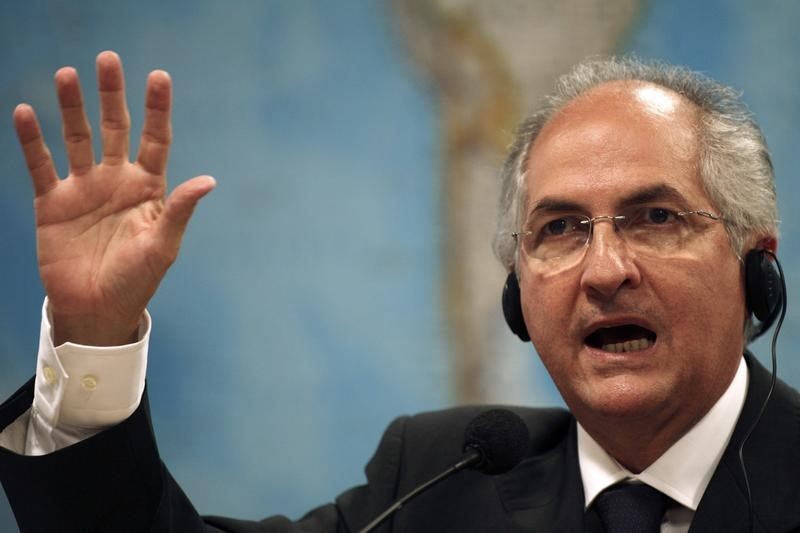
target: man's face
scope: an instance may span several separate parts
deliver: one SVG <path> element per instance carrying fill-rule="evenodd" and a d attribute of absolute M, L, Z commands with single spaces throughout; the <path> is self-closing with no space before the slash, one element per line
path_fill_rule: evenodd
<path fill-rule="evenodd" d="M 561 269 L 521 253 L 518 269 L 525 320 L 535 346 L 570 409 L 587 429 L 599 421 L 638 420 L 675 425 L 685 432 L 713 405 L 731 381 L 743 349 L 744 301 L 740 263 L 732 250 L 723 223 L 704 219 L 692 220 L 697 234 L 676 249 L 647 254 L 630 245 L 609 220 L 596 221 L 590 245 L 574 263 Z M 695 107 L 672 92 L 644 83 L 617 82 L 600 86 L 572 102 L 547 124 L 531 149 L 527 179 L 527 214 L 543 205 L 566 205 L 586 216 L 616 215 L 632 205 L 661 206 L 716 212 L 700 181 L 694 128 Z"/>

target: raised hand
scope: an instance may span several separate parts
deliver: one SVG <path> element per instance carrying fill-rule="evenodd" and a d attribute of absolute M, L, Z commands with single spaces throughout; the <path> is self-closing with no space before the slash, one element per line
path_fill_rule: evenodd
<path fill-rule="evenodd" d="M 171 80 L 165 71 L 154 71 L 147 78 L 144 123 L 139 150 L 135 162 L 129 161 L 129 139 L 130 121 L 125 98 L 123 72 L 119 57 L 114 52 L 102 52 L 97 59 L 97 72 L 101 111 L 102 161 L 96 164 L 92 148 L 91 131 L 84 109 L 77 72 L 71 67 L 62 68 L 55 75 L 55 83 L 62 115 L 65 146 L 69 163 L 69 176 L 60 180 L 32 107 L 21 103 L 14 111 L 14 122 L 34 186 L 39 270 L 52 310 L 56 346 L 66 341 L 92 345 L 113 345 L 128 342 L 135 336 L 140 317 L 167 270 L 177 257 L 182 237 L 197 202 L 216 185 L 210 176 L 196 177 L 181 184 L 167 197 L 166 170 L 171 134 Z"/>

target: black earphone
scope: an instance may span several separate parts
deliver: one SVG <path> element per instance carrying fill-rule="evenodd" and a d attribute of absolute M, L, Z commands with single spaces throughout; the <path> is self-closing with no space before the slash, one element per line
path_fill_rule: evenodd
<path fill-rule="evenodd" d="M 745 275 L 745 295 L 747 308 L 759 322 L 753 332 L 753 339 L 765 333 L 771 326 L 780 312 L 785 297 L 781 278 L 774 264 L 778 260 L 771 251 L 760 249 L 754 249 L 747 254 L 744 261 Z"/>
<path fill-rule="evenodd" d="M 752 249 L 744 258 L 744 274 L 746 307 L 758 321 L 753 332 L 752 339 L 756 338 L 768 330 L 777 317 L 781 309 L 784 298 L 780 276 L 772 261 L 778 261 L 771 252 L 763 249 Z M 520 290 L 516 272 L 512 270 L 508 275 L 502 293 L 502 304 L 503 312 L 506 322 L 513 333 L 517 335 L 524 343 L 531 340 L 524 321 L 521 304 Z"/>
<path fill-rule="evenodd" d="M 524 342 L 528 342 L 531 340 L 524 319 L 521 306 L 521 298 L 520 289 L 516 273 L 513 269 L 508 275 L 505 282 L 502 293 L 502 308 L 505 320 L 512 332 L 516 335 Z"/>

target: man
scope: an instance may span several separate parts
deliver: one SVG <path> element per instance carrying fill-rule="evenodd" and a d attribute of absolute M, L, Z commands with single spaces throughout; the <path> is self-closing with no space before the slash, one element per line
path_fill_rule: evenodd
<path fill-rule="evenodd" d="M 547 106 L 524 122 L 505 168 L 496 253 L 511 273 L 505 297 L 507 318 L 517 334 L 532 340 L 571 411 L 516 408 L 532 433 L 529 454 L 515 469 L 495 477 L 464 471 L 432 489 L 384 524 L 385 531 L 786 531 L 800 530 L 798 393 L 779 382 L 767 403 L 770 376 L 744 349 L 757 327 L 749 312 L 768 322 L 774 316 L 775 298 L 769 297 L 765 313 L 757 299 L 772 281 L 767 252 L 776 250 L 776 206 L 771 164 L 760 132 L 732 91 L 682 69 L 623 60 L 582 64 L 563 79 Z M 68 179 L 58 180 L 31 107 L 20 105 L 13 116 L 35 188 L 40 271 L 47 292 L 37 375 L 0 408 L 0 476 L 23 531 L 357 531 L 399 497 L 460 458 L 464 428 L 481 409 L 468 407 L 401 418 L 390 425 L 366 470 L 368 483 L 349 491 L 295 523 L 279 516 L 258 523 L 213 517 L 200 518 L 158 458 L 144 394 L 144 359 L 150 320 L 144 309 L 174 257 L 195 204 L 215 186 L 212 179 L 200 176 L 181 185 L 166 199 L 164 177 L 169 139 L 170 80 L 164 72 L 153 72 L 148 80 L 142 144 L 135 163 L 128 163 L 128 122 L 120 59 L 107 51 L 98 57 L 103 160 L 95 164 L 75 70 L 65 68 L 55 74 L 71 171 Z"/>

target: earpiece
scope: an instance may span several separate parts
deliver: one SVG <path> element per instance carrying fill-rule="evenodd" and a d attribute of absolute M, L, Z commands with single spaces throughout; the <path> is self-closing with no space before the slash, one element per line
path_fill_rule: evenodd
<path fill-rule="evenodd" d="M 753 335 L 754 338 L 764 333 L 772 324 L 777 317 L 784 297 L 780 277 L 772 261 L 778 261 L 773 253 L 764 249 L 753 249 L 745 255 L 744 264 L 745 298 L 747 308 L 759 322 Z"/>
<path fill-rule="evenodd" d="M 502 306 L 505 319 L 512 332 L 516 334 L 523 342 L 527 342 L 531 341 L 524 319 L 522 311 L 521 302 L 520 289 L 517 276 L 515 271 L 511 271 L 507 277 L 502 294 Z"/>

